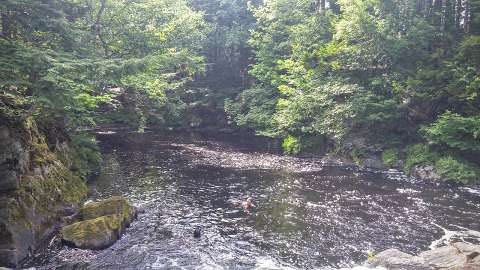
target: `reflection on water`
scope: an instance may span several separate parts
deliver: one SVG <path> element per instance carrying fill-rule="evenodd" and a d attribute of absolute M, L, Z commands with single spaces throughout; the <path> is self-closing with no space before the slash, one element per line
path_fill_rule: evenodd
<path fill-rule="evenodd" d="M 446 231 L 463 231 L 462 238 L 467 241 L 478 241 L 480 226 L 480 196 L 476 190 L 415 181 L 395 172 L 388 173 L 361 171 L 345 167 L 325 165 L 317 160 L 288 158 L 264 152 L 270 147 L 266 141 L 259 142 L 251 139 L 232 136 L 225 138 L 147 133 L 143 134 L 109 134 L 99 135 L 104 156 L 103 172 L 92 185 L 91 199 L 100 199 L 115 195 L 125 196 L 144 211 L 128 230 L 124 237 L 110 248 L 103 251 L 83 251 L 65 247 L 52 249 L 35 261 L 37 267 L 43 264 L 47 268 L 67 262 L 86 262 L 91 269 L 253 269 L 279 269 L 314 268 L 327 269 L 349 267 L 366 259 L 367 251 L 382 250 L 393 247 L 412 253 L 427 249 L 436 240 L 441 239 Z M 250 214 L 234 207 L 231 202 L 252 196 L 257 207 Z M 201 227 L 202 236 L 199 240 L 192 236 L 195 227 Z M 251 148 L 252 144 L 264 146 Z"/>

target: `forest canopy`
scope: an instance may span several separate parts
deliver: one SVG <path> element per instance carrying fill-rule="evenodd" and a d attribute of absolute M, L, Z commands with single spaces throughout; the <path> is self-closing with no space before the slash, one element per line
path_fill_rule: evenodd
<path fill-rule="evenodd" d="M 283 140 L 284 151 L 289 154 L 314 154 L 337 153 L 358 161 L 372 154 L 380 154 L 389 166 L 401 166 L 408 172 L 417 165 L 433 165 L 444 179 L 468 183 L 479 180 L 480 132 L 480 0 L 474 0 L 220 0 L 5 0 L 0 3 L 1 20 L 0 57 L 0 113 L 2 122 L 13 123 L 21 117 L 35 116 L 46 130 L 54 126 L 74 138 L 82 131 L 98 124 L 120 123 L 141 130 L 148 126 L 162 128 L 199 128 L 206 127 L 239 129 Z"/>

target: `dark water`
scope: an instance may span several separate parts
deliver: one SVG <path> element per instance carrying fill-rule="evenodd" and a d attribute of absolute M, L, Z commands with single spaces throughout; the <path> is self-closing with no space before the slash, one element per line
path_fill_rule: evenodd
<path fill-rule="evenodd" d="M 111 247 L 102 251 L 85 251 L 63 247 L 51 248 L 34 261 L 36 267 L 49 269 L 66 263 L 87 266 L 91 269 L 295 269 L 333 269 L 352 266 L 365 260 L 369 251 L 379 251 L 393 247 L 412 254 L 427 249 L 432 245 L 450 237 L 462 238 L 466 241 L 477 242 L 480 237 L 480 194 L 479 190 L 415 181 L 395 172 L 368 172 L 346 167 L 325 165 L 320 160 L 288 158 L 266 153 L 271 145 L 266 141 L 230 136 L 223 138 L 193 134 L 159 134 L 151 132 L 146 134 L 124 133 L 98 135 L 104 156 L 103 172 L 92 185 L 91 199 L 96 200 L 115 195 L 125 196 L 134 204 L 145 210 L 127 231 L 123 238 Z M 257 207 L 250 213 L 234 207 L 231 202 L 244 199 L 252 196 Z M 193 230 L 197 227 L 202 229 L 202 238 L 193 238 Z"/>

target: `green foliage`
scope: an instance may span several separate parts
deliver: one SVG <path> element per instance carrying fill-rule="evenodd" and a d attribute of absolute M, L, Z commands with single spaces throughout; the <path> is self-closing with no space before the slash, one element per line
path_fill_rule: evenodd
<path fill-rule="evenodd" d="M 225 110 L 230 119 L 234 121 L 237 125 L 252 128 L 256 130 L 261 134 L 271 136 L 275 134 L 274 128 L 275 124 L 273 117 L 276 104 L 276 95 L 275 91 L 261 88 L 253 88 L 244 91 L 239 95 L 235 101 L 228 99 L 225 102 Z"/>
<path fill-rule="evenodd" d="M 456 114 L 447 111 L 447 112 L 439 116 L 436 122 L 422 130 L 426 139 L 433 144 L 435 144 L 448 147 L 453 149 L 465 151 L 480 151 L 480 116 L 466 117 Z"/>
<path fill-rule="evenodd" d="M 381 157 L 384 164 L 391 167 L 397 166 L 399 163 L 399 153 L 398 149 L 388 149 L 383 152 Z"/>
<path fill-rule="evenodd" d="M 415 165 L 421 165 L 428 164 L 433 165 L 438 158 L 437 154 L 429 149 L 426 145 L 419 143 L 420 144 L 415 144 L 407 147 L 405 164 L 404 168 L 405 172 L 410 173 L 412 169 Z"/>
<path fill-rule="evenodd" d="M 362 164 L 362 161 L 366 154 L 366 153 L 365 149 L 357 147 L 355 147 L 348 153 L 351 158 L 354 162 L 355 164 L 360 165 Z"/>
<path fill-rule="evenodd" d="M 290 135 L 284 139 L 282 143 L 282 147 L 284 152 L 287 154 L 291 155 L 295 155 L 299 154 L 302 150 L 302 146 L 299 139 L 293 136 Z"/>
<path fill-rule="evenodd" d="M 472 184 L 480 182 L 480 172 L 477 166 L 471 164 L 463 160 L 448 156 L 439 159 L 435 164 L 436 170 L 444 181 L 452 181 L 465 184 Z"/>
<path fill-rule="evenodd" d="M 268 121 L 269 134 L 280 137 L 295 134 L 297 138 L 324 136 L 331 141 L 330 145 L 340 149 L 346 138 L 363 137 L 368 143 L 399 147 L 412 142 L 422 142 L 408 148 L 406 167 L 407 172 L 416 164 L 434 164 L 440 155 L 446 155 L 453 151 L 467 152 L 466 159 L 478 163 L 479 139 L 480 92 L 479 39 L 477 31 L 470 28 L 477 25 L 476 19 L 469 21 L 468 16 L 480 16 L 480 7 L 476 1 L 468 1 L 468 7 L 457 1 L 447 1 L 441 5 L 418 0 L 392 1 L 349 0 L 327 1 L 330 5 L 320 6 L 323 1 L 273 0 L 253 7 L 252 11 L 257 21 L 249 42 L 254 50 L 255 62 L 249 71 L 257 80 L 257 91 L 246 90 L 249 100 L 263 100 L 261 89 L 268 90 L 269 104 L 275 103 L 275 107 L 263 110 L 263 102 L 242 102 L 241 97 L 227 102 L 226 109 L 233 115 L 244 116 L 231 118 L 238 124 L 260 131 L 265 130 L 264 120 Z M 389 149 L 382 155 L 386 164 L 398 164 L 398 154 Z M 351 156 L 360 162 L 362 152 L 354 150 Z"/>
<path fill-rule="evenodd" d="M 98 147 L 94 136 L 86 133 L 77 133 L 72 138 L 71 144 L 72 150 L 72 169 L 79 175 L 85 178 L 94 170 L 98 170 L 100 165 L 101 157 L 100 150 Z"/>
<path fill-rule="evenodd" d="M 442 156 L 462 154 L 469 164 L 477 164 L 480 147 L 480 45 L 479 31 L 480 5 L 478 0 L 433 2 L 420 0 L 393 1 L 359 0 L 271 0 L 267 1 L 229 0 L 184 0 L 106 1 L 48 0 L 14 1 L 8 0 L 0 3 L 0 112 L 5 122 L 34 115 L 38 121 L 53 122 L 72 135 L 99 122 L 120 121 L 141 130 L 150 125 L 175 126 L 198 126 L 208 117 L 212 123 L 223 117 L 219 110 L 224 110 L 230 123 L 272 137 L 285 138 L 286 152 L 297 154 L 317 144 L 316 139 L 321 138 L 321 144 L 341 149 L 347 138 L 363 138 L 368 143 L 394 147 L 414 142 L 420 143 L 408 148 L 406 170 L 417 164 L 434 164 Z M 390 149 L 384 153 L 384 163 L 395 164 L 398 155 Z M 358 162 L 362 156 L 362 150 L 353 150 L 352 157 Z M 80 159 L 95 159 L 93 152 L 85 151 Z M 456 162 L 442 160 L 441 165 L 449 164 L 456 168 L 462 168 Z M 80 149 L 92 149 L 80 143 Z"/>

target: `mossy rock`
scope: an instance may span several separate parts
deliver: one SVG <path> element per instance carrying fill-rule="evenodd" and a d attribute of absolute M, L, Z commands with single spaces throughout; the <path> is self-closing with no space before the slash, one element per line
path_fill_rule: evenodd
<path fill-rule="evenodd" d="M 92 219 L 107 215 L 120 214 L 129 222 L 131 222 L 135 215 L 135 210 L 128 202 L 124 197 L 115 196 L 108 199 L 104 200 L 100 202 L 93 202 L 85 204 L 79 211 L 79 215 L 82 220 Z"/>
<path fill-rule="evenodd" d="M 85 249 L 102 249 L 111 245 L 117 241 L 136 216 L 136 209 L 128 203 L 127 199 L 120 197 L 112 197 L 100 202 L 94 202 L 86 204 L 80 209 L 79 214 L 80 221 L 62 228 L 62 240 L 67 245 Z"/>
<path fill-rule="evenodd" d="M 120 237 L 127 225 L 122 215 L 120 214 L 103 216 L 93 219 L 77 222 L 62 229 L 62 239 L 65 244 L 76 247 L 86 249 L 103 249 L 115 243 Z"/>

